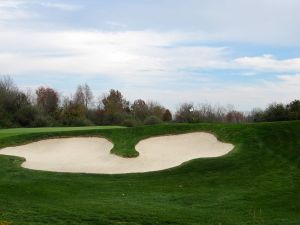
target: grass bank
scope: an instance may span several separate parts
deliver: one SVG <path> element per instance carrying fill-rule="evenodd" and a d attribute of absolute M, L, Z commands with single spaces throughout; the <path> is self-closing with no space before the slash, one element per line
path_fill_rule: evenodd
<path fill-rule="evenodd" d="M 114 127 L 77 128 L 19 129 L 0 130 L 0 147 L 19 144 L 47 138 L 66 136 L 102 136 L 112 140 L 115 145 L 112 152 L 125 157 L 133 157 L 138 155 L 133 146 L 140 140 L 147 137 L 168 134 L 174 134 L 198 131 L 205 131 L 214 133 L 223 141 L 233 143 L 236 147 L 231 153 L 223 157 L 206 159 L 196 159 L 178 167 L 162 171 L 139 174 L 115 175 L 101 175 L 57 173 L 30 170 L 19 167 L 22 159 L 14 157 L 0 156 L 0 221 L 7 221 L 13 224 L 131 224 L 139 225 L 158 224 L 198 224 L 203 225 L 220 224 L 224 225 L 247 224 L 266 224 L 270 225 L 289 224 L 300 224 L 300 122 L 285 122 L 237 125 L 227 124 L 178 124 L 147 126 L 119 129 Z"/>

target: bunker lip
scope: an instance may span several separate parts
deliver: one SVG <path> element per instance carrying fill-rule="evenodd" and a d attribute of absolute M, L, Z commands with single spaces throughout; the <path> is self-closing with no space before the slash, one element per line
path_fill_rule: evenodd
<path fill-rule="evenodd" d="M 23 157 L 27 160 L 22 163 L 22 167 L 30 169 L 57 172 L 86 173 L 110 174 L 138 173 L 163 170 L 178 166 L 185 162 L 198 158 L 216 157 L 224 155 L 231 151 L 235 147 L 231 144 L 219 142 L 214 135 L 204 132 L 193 132 L 193 133 L 159 136 L 149 138 L 142 140 L 136 145 L 136 149 L 139 153 L 139 156 L 135 158 L 125 158 L 109 153 L 113 146 L 110 141 L 104 138 L 94 137 L 79 137 L 69 138 L 49 139 L 15 147 L 8 147 L 0 150 L 0 154 Z"/>

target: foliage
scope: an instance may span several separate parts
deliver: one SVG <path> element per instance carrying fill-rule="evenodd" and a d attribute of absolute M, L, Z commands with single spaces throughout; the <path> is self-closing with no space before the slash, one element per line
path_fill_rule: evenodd
<path fill-rule="evenodd" d="M 94 102 L 94 97 L 90 87 L 86 84 L 78 86 L 74 95 L 61 97 L 55 89 L 48 87 L 39 87 L 35 92 L 31 91 L 24 92 L 18 89 L 10 77 L 5 76 L 0 79 L 0 127 L 4 128 L 15 127 L 64 126 L 106 125 L 117 125 L 136 126 L 142 124 L 153 124 L 162 122 L 201 123 L 213 122 L 230 123 L 234 123 L 295 120 L 300 120 L 300 100 L 295 100 L 288 104 L 284 104 L 274 103 L 268 106 L 265 110 L 255 109 L 248 113 L 241 112 L 236 110 L 231 106 L 224 107 L 219 105 L 203 104 L 195 105 L 191 103 L 183 103 L 174 114 L 174 121 L 171 111 L 153 100 L 146 102 L 141 99 L 135 100 L 132 104 L 124 97 L 120 91 L 112 89 L 106 94 L 98 98 Z"/>
<path fill-rule="evenodd" d="M 55 113 L 58 108 L 59 98 L 58 92 L 51 88 L 40 87 L 36 90 L 37 100 L 37 106 L 39 106 L 44 112 L 48 114 L 52 114 Z"/>
<path fill-rule="evenodd" d="M 189 103 L 183 103 L 180 107 L 176 112 L 175 117 L 175 121 L 178 122 L 182 122 L 189 123 L 194 122 L 195 118 L 194 117 L 194 108 L 193 104 Z"/>
<path fill-rule="evenodd" d="M 0 79 L 0 127 L 31 126 L 36 114 L 36 109 L 31 104 L 27 96 L 16 87 L 10 77 L 5 77 L 2 79 Z"/>
<path fill-rule="evenodd" d="M 156 117 L 160 119 L 161 121 L 163 117 L 163 115 L 166 109 L 161 105 L 159 103 L 152 101 L 150 101 L 147 103 L 149 112 L 148 115 L 151 116 L 151 115 Z"/>
<path fill-rule="evenodd" d="M 134 101 L 134 102 L 131 106 L 131 112 L 135 120 L 139 121 L 143 121 L 142 122 L 146 119 L 149 114 L 149 108 L 145 101 L 141 99 L 138 99 Z"/>
<path fill-rule="evenodd" d="M 101 100 L 104 107 L 104 119 L 106 124 L 121 124 L 123 120 L 125 115 L 130 112 L 129 106 L 129 102 L 125 99 L 119 91 L 111 89 L 108 95 L 104 96 L 105 97 Z"/>
<path fill-rule="evenodd" d="M 180 122 L 190 123 L 209 122 L 220 122 L 237 123 L 246 122 L 248 118 L 241 112 L 231 109 L 234 107 L 230 106 L 224 107 L 216 105 L 217 106 L 213 106 L 209 104 L 201 104 L 196 107 L 191 103 L 185 103 L 180 106 L 180 108 L 176 111 L 175 116 L 175 121 Z"/>
<path fill-rule="evenodd" d="M 128 127 L 134 127 L 139 125 L 139 124 L 136 120 L 132 119 L 126 119 L 124 120 L 122 125 Z"/>
<path fill-rule="evenodd" d="M 147 118 L 145 120 L 144 124 L 147 125 L 153 125 L 157 124 L 162 123 L 161 119 L 156 116 L 152 116 L 154 115 L 150 116 Z"/>
<path fill-rule="evenodd" d="M 167 109 L 164 113 L 163 116 L 163 120 L 164 122 L 168 122 L 172 121 L 172 116 L 171 112 Z"/>
<path fill-rule="evenodd" d="M 30 105 L 26 105 L 26 106 L 19 107 L 21 108 L 16 112 L 15 118 L 16 122 L 21 126 L 26 127 L 33 126 L 37 112 L 37 110 L 33 107 Z"/>
<path fill-rule="evenodd" d="M 231 110 L 233 111 L 229 111 L 226 115 L 226 122 L 233 123 L 240 123 L 245 121 L 245 118 L 244 114 L 235 110 Z"/>
<path fill-rule="evenodd" d="M 299 100 L 295 100 L 293 101 L 286 106 L 286 110 L 287 110 L 289 114 L 288 116 L 290 120 L 300 120 L 300 102 Z"/>
<path fill-rule="evenodd" d="M 93 99 L 93 94 L 88 84 L 83 84 L 85 85 L 79 85 L 75 93 L 74 99 L 74 103 L 78 105 L 83 105 L 87 111 L 89 105 L 90 105 Z"/>
<path fill-rule="evenodd" d="M 44 127 L 51 126 L 52 124 L 52 119 L 48 117 L 50 116 L 45 116 L 45 115 L 40 113 L 40 114 L 37 115 L 34 120 L 32 124 L 32 127 Z"/>
<path fill-rule="evenodd" d="M 274 103 L 269 105 L 265 110 L 261 110 L 259 109 L 253 110 L 250 116 L 254 122 L 258 122 L 269 121 L 267 122 L 276 121 L 281 121 L 296 120 L 300 120 L 300 102 L 299 100 L 295 100 L 290 103 L 285 105 L 285 104 Z"/>
<path fill-rule="evenodd" d="M 85 116 L 85 109 L 84 105 L 82 105 L 74 104 L 73 102 L 69 102 L 64 108 L 62 112 L 62 117 L 61 119 L 63 124 L 69 126 L 84 126 L 93 125 Z"/>

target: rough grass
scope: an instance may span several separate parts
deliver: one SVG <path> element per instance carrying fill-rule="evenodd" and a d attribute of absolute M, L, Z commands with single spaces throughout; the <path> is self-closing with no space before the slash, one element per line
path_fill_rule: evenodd
<path fill-rule="evenodd" d="M 166 134 L 173 134 L 197 131 L 206 131 L 215 133 L 222 141 L 233 143 L 236 147 L 232 152 L 223 157 L 206 159 L 196 159 L 172 169 L 150 173 L 119 175 L 101 175 L 57 173 L 28 170 L 20 167 L 22 159 L 14 157 L 0 156 L 0 221 L 11 222 L 15 224 L 108 224 L 145 225 L 160 224 L 191 224 L 210 225 L 214 224 L 231 225 L 245 225 L 254 224 L 283 225 L 300 224 L 300 121 L 239 125 L 209 124 L 179 124 L 148 126 L 120 129 L 96 129 L 44 130 L 44 132 L 29 129 L 25 129 L 20 132 L 11 132 L 11 130 L 0 130 L 0 147 L 18 144 L 51 137 L 68 136 L 103 136 L 113 141 L 115 145 L 112 152 L 127 157 L 133 157 L 138 154 L 134 149 L 135 144 L 140 140 L 147 137 Z"/>

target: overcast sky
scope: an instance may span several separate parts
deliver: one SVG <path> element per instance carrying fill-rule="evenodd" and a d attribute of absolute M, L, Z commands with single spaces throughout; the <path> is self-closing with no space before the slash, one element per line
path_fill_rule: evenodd
<path fill-rule="evenodd" d="M 272 102 L 287 102 L 300 97 L 300 0 L 294 0 L 132 0 L 0 0 L 0 75 L 11 75 L 17 84 L 24 89 L 45 85 L 58 89 L 65 94 L 70 94 L 81 83 L 88 83 L 97 95 L 112 89 L 118 89 L 131 101 L 137 98 L 156 100 L 175 110 L 178 104 L 186 101 L 197 103 L 206 102 L 225 105 L 230 104 L 241 110 L 249 110 L 254 107 L 263 107 Z"/>

